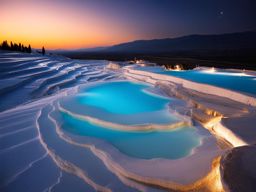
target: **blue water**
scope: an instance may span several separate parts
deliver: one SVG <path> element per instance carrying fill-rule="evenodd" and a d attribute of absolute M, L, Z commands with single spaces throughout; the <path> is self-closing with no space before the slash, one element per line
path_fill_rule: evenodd
<path fill-rule="evenodd" d="M 195 128 L 191 127 L 185 127 L 178 129 L 170 131 L 139 132 L 132 132 L 118 131 L 104 128 L 99 126 L 93 125 L 87 122 L 76 119 L 66 114 L 62 114 L 63 122 L 62 128 L 70 132 L 75 134 L 82 135 L 99 138 L 104 140 L 110 143 L 115 147 L 121 152 L 127 155 L 132 157 L 146 159 L 161 158 L 176 159 L 181 158 L 190 154 L 192 149 L 200 145 L 200 140 L 201 136 L 197 132 Z"/>
<path fill-rule="evenodd" d="M 118 82 L 104 83 L 85 89 L 80 95 L 79 93 L 77 97 L 81 105 L 82 104 L 97 107 L 105 110 L 111 113 L 122 114 L 132 114 L 146 112 L 151 111 L 155 111 L 163 109 L 168 103 L 171 100 L 166 98 L 150 94 L 142 90 L 150 87 L 144 84 L 140 84 L 124 81 Z"/>
<path fill-rule="evenodd" d="M 168 111 L 167 104 L 172 100 L 167 98 L 148 93 L 146 89 L 153 88 L 148 85 L 144 84 L 133 83 L 128 81 L 119 81 L 113 82 L 100 83 L 80 90 L 78 94 L 62 101 L 60 105 L 71 112 L 96 117 L 103 120 L 125 124 L 168 123 L 173 123 L 181 120 L 177 117 Z M 76 134 L 102 139 L 110 143 L 123 153 L 129 156 L 146 159 L 159 158 L 164 158 L 175 159 L 183 157 L 191 153 L 191 150 L 199 145 L 201 136 L 199 135 L 194 127 L 183 127 L 170 131 L 130 131 L 116 130 L 92 124 L 84 120 L 78 120 L 75 116 L 64 113 L 62 114 L 63 128 L 66 130 Z"/>
<path fill-rule="evenodd" d="M 60 105 L 67 110 L 77 114 L 89 116 L 100 119 L 106 121 L 123 124 L 168 124 L 180 121 L 178 117 L 170 114 L 168 110 L 168 104 L 173 102 L 176 99 L 172 99 L 158 96 L 150 93 L 145 90 L 152 88 L 151 86 L 144 84 L 133 83 L 128 81 L 118 81 L 116 82 L 100 83 L 96 85 L 89 87 L 80 90 L 78 94 L 72 97 L 65 98 L 63 101 L 60 101 Z"/>
<path fill-rule="evenodd" d="M 165 123 L 172 122 L 173 118 L 165 104 L 169 101 L 164 98 L 156 97 L 144 92 L 144 89 L 130 89 L 126 91 L 129 100 L 134 92 L 140 96 L 143 109 L 129 107 L 129 113 L 122 113 L 123 105 L 119 99 L 119 108 L 105 107 L 102 102 L 103 107 L 94 105 L 81 104 L 78 98 L 86 98 L 73 96 L 64 97 L 65 89 L 70 88 L 68 93 L 73 92 L 76 86 L 88 85 L 92 82 L 98 83 L 112 79 L 118 79 L 119 73 L 104 70 L 107 61 L 99 61 L 73 60 L 54 55 L 44 56 L 33 53 L 29 54 L 0 51 L 0 106 L 1 136 L 0 143 L 1 154 L 0 172 L 4 174 L 0 182 L 0 191 L 41 191 L 52 188 L 56 191 L 95 191 L 91 183 L 81 179 L 78 174 L 70 174 L 60 170 L 58 163 L 52 160 L 54 158 L 65 163 L 66 168 L 70 168 L 74 165 L 85 173 L 87 177 L 100 186 L 108 188 L 113 191 L 136 191 L 136 189 L 125 183 L 115 174 L 106 168 L 105 163 L 94 155 L 91 150 L 64 141 L 56 131 L 55 125 L 49 117 L 55 118 L 57 124 L 67 131 L 63 133 L 75 142 L 82 140 L 89 144 L 96 138 L 101 141 L 97 147 L 102 150 L 110 145 L 124 153 L 131 156 L 151 159 L 157 157 L 179 158 L 189 154 L 193 148 L 199 144 L 199 136 L 194 128 L 184 128 L 171 132 L 153 132 L 143 133 L 115 131 L 80 121 L 64 114 L 62 117 L 57 104 L 59 103 L 72 112 L 86 113 L 90 115 L 94 115 L 103 120 L 111 121 L 118 121 L 124 124 L 157 122 Z M 159 190 L 147 184 L 144 190 L 153 191 Z M 116 91 L 111 92 L 115 95 L 110 95 L 109 99 L 117 100 Z M 45 147 L 49 148 L 53 154 L 51 158 L 45 151 Z M 155 102 L 156 106 L 146 106 L 151 101 Z M 127 88 L 123 83 L 118 89 Z M 130 104 L 138 104 L 139 102 L 129 101 Z M 42 140 L 38 141 L 38 131 Z M 46 98 L 52 93 L 56 96 Z M 90 136 L 89 137 L 79 136 L 75 134 Z M 127 98 L 122 100 L 126 102 Z"/>
<path fill-rule="evenodd" d="M 245 76 L 241 73 L 229 72 L 219 72 L 209 73 L 202 71 L 197 70 L 175 71 L 163 71 L 163 69 L 156 68 L 155 71 L 152 67 L 147 69 L 140 68 L 140 70 L 144 70 L 161 74 L 169 75 L 182 78 L 188 80 L 196 82 L 201 83 L 212 85 L 244 93 L 248 95 L 251 95 L 256 96 L 256 83 L 255 76 Z"/>

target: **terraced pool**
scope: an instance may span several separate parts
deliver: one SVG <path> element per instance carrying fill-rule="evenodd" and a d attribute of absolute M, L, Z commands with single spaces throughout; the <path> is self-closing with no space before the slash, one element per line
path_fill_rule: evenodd
<path fill-rule="evenodd" d="M 173 71 L 164 71 L 163 68 L 155 67 L 145 67 L 141 68 L 137 68 L 140 70 L 143 70 L 156 73 L 173 76 L 200 83 L 202 83 L 224 88 L 244 93 L 248 95 L 251 95 L 256 96 L 256 85 L 255 76 L 243 72 L 233 71 L 234 70 L 229 71 L 227 70 L 223 71 L 218 69 L 218 70 L 212 68 L 200 70 L 195 70 Z"/>
<path fill-rule="evenodd" d="M 118 81 L 116 82 L 102 83 L 83 89 L 76 95 L 63 100 L 60 104 L 61 108 L 65 108 L 66 113 L 60 112 L 63 117 L 57 121 L 62 121 L 62 128 L 72 133 L 102 139 L 110 143 L 120 151 L 129 156 L 146 159 L 160 158 L 177 159 L 189 155 L 193 149 L 200 145 L 201 136 L 194 127 L 188 126 L 180 126 L 167 130 L 159 130 L 156 128 L 160 125 L 174 124 L 184 120 L 168 111 L 168 103 L 174 101 L 164 97 L 157 96 L 146 91 L 150 87 L 149 85 L 134 83 L 127 81 Z M 76 115 L 95 118 L 113 123 L 118 123 L 128 127 L 127 129 L 118 128 L 112 129 L 111 126 L 104 126 L 104 123 L 90 122 L 90 120 L 80 118 Z M 143 128 L 138 131 L 129 130 L 129 126 L 139 126 L 152 124 L 152 130 L 143 130 Z M 136 114 L 137 118 L 134 118 Z"/>

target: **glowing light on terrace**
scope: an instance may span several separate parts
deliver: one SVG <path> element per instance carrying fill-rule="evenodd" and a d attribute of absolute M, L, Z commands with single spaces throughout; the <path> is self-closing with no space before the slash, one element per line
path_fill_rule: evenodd
<path fill-rule="evenodd" d="M 177 71 L 181 71 L 181 66 L 179 65 L 175 65 L 174 70 Z"/>
<path fill-rule="evenodd" d="M 254 76 L 244 73 L 238 73 L 224 72 L 215 72 L 215 74 L 220 75 L 236 76 L 245 76 L 252 77 Z"/>
<path fill-rule="evenodd" d="M 216 75 L 220 75 L 235 76 L 244 76 L 253 77 L 253 75 L 246 74 L 245 72 L 225 72 L 217 71 L 213 66 L 212 68 L 204 70 L 202 70 L 203 73 L 207 73 Z"/>
<path fill-rule="evenodd" d="M 215 73 L 216 71 L 214 67 L 212 67 L 212 68 L 204 70 L 203 72 L 210 73 Z"/>

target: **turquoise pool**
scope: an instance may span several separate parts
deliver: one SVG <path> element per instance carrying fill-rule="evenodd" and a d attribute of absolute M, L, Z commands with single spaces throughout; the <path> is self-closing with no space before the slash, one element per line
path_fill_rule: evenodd
<path fill-rule="evenodd" d="M 121 152 L 129 156 L 137 158 L 148 159 L 159 158 L 176 159 L 184 157 L 190 154 L 194 148 L 200 145 L 200 139 L 202 138 L 194 127 L 184 127 L 170 131 L 164 131 L 142 132 L 132 132 L 118 131 L 109 129 L 91 124 L 87 122 L 76 119 L 66 114 L 62 114 L 62 119 L 63 123 L 62 128 L 65 130 L 74 134 L 82 135 L 96 138 L 105 140 L 111 144 Z"/>
<path fill-rule="evenodd" d="M 159 96 L 146 91 L 152 87 L 146 84 L 140 84 L 127 81 L 115 81 L 117 82 L 100 83 L 96 85 L 92 86 L 86 87 L 80 90 L 78 94 L 72 97 L 67 98 L 60 102 L 60 105 L 65 109 L 74 113 L 94 117 L 106 121 L 124 124 L 165 124 L 174 123 L 180 121 L 178 117 L 171 115 L 168 110 L 168 104 L 176 100 L 168 98 Z"/>
<path fill-rule="evenodd" d="M 166 98 L 150 94 L 149 92 L 143 91 L 150 86 L 143 84 L 139 84 L 130 82 L 122 81 L 119 82 L 104 83 L 96 86 L 85 89 L 81 93 L 77 95 L 78 101 L 79 99 L 80 104 L 98 107 L 111 113 L 120 114 L 132 114 L 159 110 L 163 109 L 170 100 Z"/>
<path fill-rule="evenodd" d="M 169 112 L 167 105 L 173 101 L 168 98 L 157 96 L 146 91 L 146 89 L 153 88 L 148 85 L 144 84 L 133 83 L 128 81 L 119 81 L 115 82 L 101 83 L 81 89 L 78 94 L 70 97 L 60 102 L 60 105 L 72 113 L 78 113 L 84 115 L 88 115 L 112 122 L 118 122 L 124 124 L 128 124 L 163 123 L 171 123 L 180 121 L 180 118 Z M 195 127 L 180 127 L 176 129 L 167 131 L 132 131 L 116 130 L 107 128 L 102 125 L 98 125 L 90 123 L 85 120 L 81 120 L 70 114 L 59 112 L 60 120 L 63 129 L 69 132 L 80 135 L 101 139 L 111 144 L 121 152 L 131 157 L 147 159 L 160 158 L 177 159 L 189 155 L 193 149 L 200 145 L 200 142 L 203 136 L 199 134 Z"/>
<path fill-rule="evenodd" d="M 256 96 L 256 83 L 255 76 L 249 75 L 242 73 L 231 71 L 211 71 L 211 69 L 207 70 L 197 70 L 175 71 L 165 71 L 161 68 L 146 67 L 144 68 L 139 68 L 137 69 L 162 74 L 169 75 L 182 78 L 188 80 L 196 82 L 201 83 L 212 85 L 240 92 L 250 95 Z"/>

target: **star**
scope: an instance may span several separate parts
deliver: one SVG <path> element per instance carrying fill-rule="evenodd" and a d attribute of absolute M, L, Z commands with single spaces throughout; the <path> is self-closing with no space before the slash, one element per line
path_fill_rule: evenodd
<path fill-rule="evenodd" d="M 220 19 L 224 17 L 224 11 L 219 11 L 217 15 L 218 18 Z"/>

